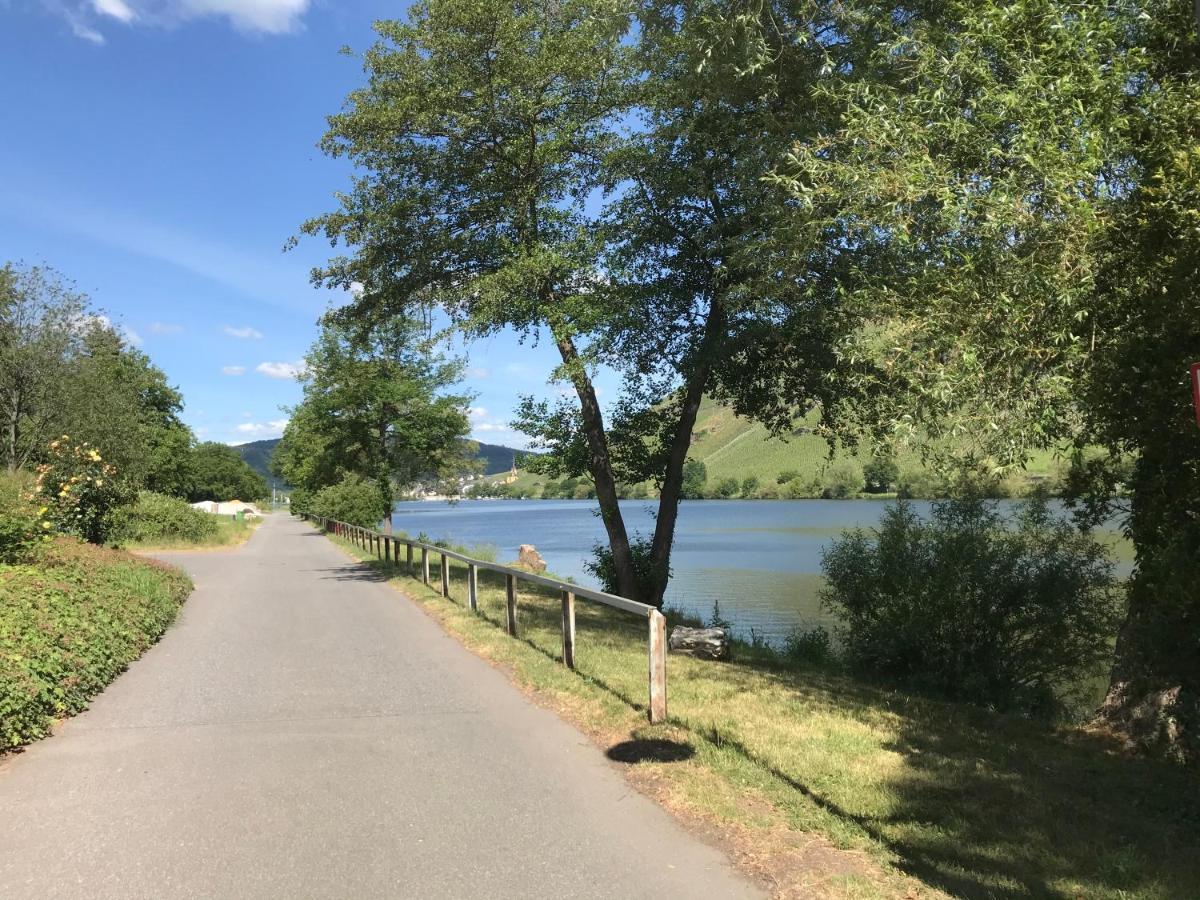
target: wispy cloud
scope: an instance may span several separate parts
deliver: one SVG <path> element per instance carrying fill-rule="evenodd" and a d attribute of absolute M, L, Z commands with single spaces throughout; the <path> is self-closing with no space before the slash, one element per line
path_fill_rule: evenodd
<path fill-rule="evenodd" d="M 485 367 L 470 367 L 466 369 L 466 376 L 471 379 L 486 379 L 490 377 L 491 373 L 489 369 Z"/>
<path fill-rule="evenodd" d="M 268 377 L 276 379 L 297 379 L 304 371 L 305 367 L 303 363 L 275 362 L 263 362 L 256 366 L 255 371 Z"/>
<path fill-rule="evenodd" d="M 92 0 L 92 7 L 97 13 L 114 18 L 125 23 L 132 22 L 136 17 L 135 11 L 122 0 Z"/>
<path fill-rule="evenodd" d="M 232 365 L 228 366 L 221 367 L 221 374 L 228 376 L 241 376 L 246 372 L 246 368 L 244 366 L 236 365 Z"/>
<path fill-rule="evenodd" d="M 263 439 L 281 436 L 288 423 L 289 419 L 279 419 L 263 423 L 255 422 L 246 422 L 238 424 L 234 429 L 235 434 L 252 439 Z"/>
<path fill-rule="evenodd" d="M 134 347 L 141 347 L 143 343 L 143 339 L 139 333 L 132 328 L 126 325 L 121 325 L 116 329 L 128 344 Z"/>
<path fill-rule="evenodd" d="M 97 29 L 96 24 L 112 19 L 127 25 L 136 24 L 163 27 L 170 27 L 196 20 L 208 18 L 224 19 L 239 31 L 250 33 L 285 34 L 300 29 L 304 15 L 311 4 L 311 0 L 41 0 L 45 8 L 65 19 L 78 37 L 97 44 L 105 44 L 105 38 Z"/>
<path fill-rule="evenodd" d="M 263 338 L 263 334 L 255 328 L 249 326 L 237 327 L 226 325 L 223 330 L 226 335 L 239 339 L 249 339 L 258 340 Z"/>
<path fill-rule="evenodd" d="M 161 335 L 178 334 L 183 332 L 183 326 L 177 324 L 160 322 L 155 322 L 150 325 L 148 329 L 152 334 Z"/>

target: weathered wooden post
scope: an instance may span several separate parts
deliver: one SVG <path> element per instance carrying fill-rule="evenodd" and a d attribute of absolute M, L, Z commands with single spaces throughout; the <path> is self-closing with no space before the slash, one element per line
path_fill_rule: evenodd
<path fill-rule="evenodd" d="M 445 553 L 441 553 L 441 559 L 440 570 L 441 592 L 442 596 L 448 598 L 449 596 L 449 558 Z"/>
<path fill-rule="evenodd" d="M 562 591 L 561 597 L 562 619 L 562 658 L 565 665 L 571 669 L 575 668 L 575 594 L 568 591 Z"/>
<path fill-rule="evenodd" d="M 468 608 L 472 611 L 478 611 L 478 587 L 477 583 L 478 571 L 475 564 L 469 562 L 467 578 L 468 582 L 467 587 L 467 598 Z"/>
<path fill-rule="evenodd" d="M 383 560 L 387 565 L 391 560 L 391 551 L 392 541 L 390 537 L 385 535 L 382 539 Z"/>
<path fill-rule="evenodd" d="M 506 600 L 507 622 L 507 633 L 514 637 L 517 633 L 516 608 L 516 577 L 512 574 L 506 574 Z"/>
<path fill-rule="evenodd" d="M 422 583 L 425 585 L 429 584 L 430 577 L 429 556 L 428 549 L 422 546 L 421 551 Z"/>
<path fill-rule="evenodd" d="M 665 634 L 665 616 L 657 610 L 652 610 L 649 615 L 649 718 L 651 723 L 658 723 L 664 721 L 667 715 L 666 681 L 666 664 L 667 648 Z"/>
<path fill-rule="evenodd" d="M 414 571 L 413 558 L 413 545 L 410 543 L 406 543 L 406 562 L 408 575 L 412 576 Z"/>

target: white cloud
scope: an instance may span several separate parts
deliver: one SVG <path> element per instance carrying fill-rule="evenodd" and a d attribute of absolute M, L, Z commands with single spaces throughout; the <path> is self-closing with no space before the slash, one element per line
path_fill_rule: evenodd
<path fill-rule="evenodd" d="M 122 0 L 92 0 L 92 6 L 96 12 L 116 19 L 127 24 L 136 18 L 136 13 Z"/>
<path fill-rule="evenodd" d="M 468 409 L 468 414 L 471 419 L 482 419 L 486 417 L 488 412 L 486 408 L 482 407 L 473 407 Z"/>
<path fill-rule="evenodd" d="M 143 345 L 143 340 L 139 333 L 130 327 L 123 325 L 119 328 L 118 332 L 128 344 L 134 347 L 139 347 Z"/>
<path fill-rule="evenodd" d="M 471 367 L 466 370 L 466 374 L 468 378 L 477 379 L 484 379 L 489 378 L 491 374 L 490 370 L 484 367 Z"/>
<path fill-rule="evenodd" d="M 301 26 L 303 16 L 311 5 L 311 0 L 41 0 L 47 9 L 65 18 L 77 37 L 102 45 L 106 39 L 95 27 L 96 22 L 114 19 L 125 24 L 139 24 L 169 27 L 199 19 L 212 18 L 224 19 L 240 31 L 251 33 L 283 34 L 295 31 Z"/>
<path fill-rule="evenodd" d="M 245 366 L 233 365 L 228 366 L 221 367 L 221 374 L 228 376 L 242 376 L 246 371 Z"/>
<path fill-rule="evenodd" d="M 272 362 L 262 362 L 256 367 L 255 371 L 268 377 L 278 379 L 294 379 L 302 375 L 305 369 L 304 363 Z"/>
<path fill-rule="evenodd" d="M 176 334 L 180 333 L 184 330 L 182 326 L 177 324 L 160 322 L 154 322 L 148 327 L 151 333 L 159 335 Z"/>
<path fill-rule="evenodd" d="M 235 426 L 234 431 L 240 435 L 256 439 L 268 438 L 281 436 L 288 423 L 289 419 L 277 419 L 265 423 L 247 422 Z"/>
<path fill-rule="evenodd" d="M 263 334 L 255 328 L 249 326 L 237 327 L 226 325 L 223 330 L 226 335 L 239 339 L 252 339 L 257 340 L 263 338 Z"/>

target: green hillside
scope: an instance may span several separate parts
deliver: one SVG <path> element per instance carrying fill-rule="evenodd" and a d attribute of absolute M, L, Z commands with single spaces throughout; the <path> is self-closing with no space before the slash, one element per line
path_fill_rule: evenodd
<path fill-rule="evenodd" d="M 829 443 L 813 430 L 816 412 L 805 421 L 798 421 L 790 434 L 773 438 L 762 425 L 738 417 L 728 408 L 705 398 L 699 413 L 688 458 L 704 463 L 707 476 L 706 493 L 715 494 L 721 482 L 733 480 L 738 486 L 731 496 L 819 496 L 830 491 L 832 485 L 855 482 L 871 459 L 869 453 L 842 449 L 830 456 Z M 916 451 L 898 453 L 895 461 L 898 477 L 889 486 L 894 490 L 902 486 L 913 496 L 938 495 L 941 491 L 940 481 L 924 466 Z M 1035 457 L 1025 470 L 1007 478 L 1000 487 L 1002 493 L 1021 494 L 1035 483 L 1056 481 L 1065 464 L 1049 451 Z M 521 470 L 517 481 L 506 489 L 497 478 L 497 491 L 516 496 L 560 495 L 556 489 L 563 483 Z M 757 485 L 747 494 L 746 479 L 756 479 Z M 643 495 L 643 488 L 628 488 L 632 495 Z M 845 495 L 834 488 L 834 495 Z"/>

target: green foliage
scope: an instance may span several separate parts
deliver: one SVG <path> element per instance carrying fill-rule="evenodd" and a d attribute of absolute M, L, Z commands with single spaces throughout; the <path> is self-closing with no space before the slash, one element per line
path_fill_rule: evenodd
<path fill-rule="evenodd" d="M 143 490 L 134 503 L 118 511 L 111 539 L 117 543 L 141 543 L 148 544 L 177 542 L 203 544 L 215 538 L 218 532 L 218 521 L 216 516 L 191 507 L 185 500 Z"/>
<path fill-rule="evenodd" d="M 898 484 L 900 477 L 899 467 L 891 456 L 878 455 L 871 458 L 863 467 L 863 477 L 865 481 L 865 490 L 869 493 L 884 493 L 890 491 L 893 486 Z"/>
<path fill-rule="evenodd" d="M 52 523 L 46 516 L 47 507 L 37 505 L 31 479 L 20 473 L 0 474 L 0 563 L 9 564 L 24 562 L 31 559 L 38 546 L 49 539 Z"/>
<path fill-rule="evenodd" d="M 410 487 L 420 479 L 447 478 L 475 469 L 475 444 L 465 439 L 469 428 L 466 410 L 470 397 L 449 392 L 461 377 L 461 364 L 447 361 L 429 349 L 415 320 L 394 318 L 362 331 L 329 316 L 323 321 L 321 333 L 306 357 L 303 401 L 295 408 L 271 464 L 284 481 L 313 493 L 338 484 L 347 472 L 376 483 L 379 506 L 375 511 L 374 523 L 388 515 L 394 501 L 393 483 Z"/>
<path fill-rule="evenodd" d="M 910 688 L 991 707 L 1037 715 L 1051 715 L 1070 702 L 1085 677 L 1098 674 L 1111 655 L 1111 638 L 1117 615 L 1117 592 L 1104 544 L 1052 517 L 1043 498 L 1025 502 L 1012 526 L 1006 523 L 992 502 L 971 498 L 935 503 L 930 520 L 923 521 L 903 502 L 890 506 L 877 530 L 849 532 L 829 546 L 822 559 L 828 587 L 822 593 L 823 604 L 841 620 L 838 632 L 847 660 L 856 670 L 892 680 Z"/>
<path fill-rule="evenodd" d="M 685 499 L 698 499 L 703 497 L 707 480 L 707 470 L 704 463 L 696 460 L 689 459 L 684 463 L 683 472 L 683 482 L 681 490 L 681 497 Z"/>
<path fill-rule="evenodd" d="M 75 444 L 67 434 L 50 443 L 46 462 L 38 467 L 34 493 L 47 508 L 47 517 L 61 533 L 76 535 L 89 543 L 102 544 L 106 542 L 114 526 L 117 510 L 131 500 L 131 492 L 127 483 L 120 478 L 115 468 L 104 460 L 98 450 L 85 443 Z"/>
<path fill-rule="evenodd" d="M 605 592 L 620 595 L 611 549 L 601 544 L 597 544 L 593 546 L 592 559 L 584 563 L 585 570 L 595 578 Z M 629 543 L 639 583 L 643 587 L 652 584 L 661 575 L 655 571 L 651 542 L 644 538 L 636 537 Z"/>
<path fill-rule="evenodd" d="M 835 658 L 831 635 L 827 629 L 817 626 L 806 629 L 796 627 L 785 637 L 784 654 L 787 659 L 804 664 L 822 666 L 829 665 Z"/>
<path fill-rule="evenodd" d="M 58 539 L 32 564 L 0 567 L 0 752 L 46 735 L 55 719 L 78 712 L 134 659 L 159 638 L 172 621 L 192 586 L 186 576 L 171 567 L 67 539 Z"/>
<path fill-rule="evenodd" d="M 855 461 L 848 459 L 837 459 L 830 463 L 822 473 L 821 482 L 821 496 L 830 499 L 844 499 L 854 497 L 864 489 L 864 476 L 862 467 Z"/>
<path fill-rule="evenodd" d="M 721 480 L 714 485 L 710 491 L 710 496 L 719 499 L 728 499 L 737 495 L 740 485 L 736 478 L 729 477 Z"/>
<path fill-rule="evenodd" d="M 776 479 L 776 483 L 779 485 L 783 485 L 799 478 L 800 474 L 796 469 L 789 469 L 780 472 Z"/>
<path fill-rule="evenodd" d="M 740 492 L 743 498 L 751 498 L 755 496 L 759 488 L 760 484 L 759 479 L 755 476 L 748 476 L 742 480 L 740 487 Z"/>
<path fill-rule="evenodd" d="M 233 448 L 216 442 L 200 443 L 192 452 L 190 461 L 191 479 L 187 499 L 192 502 L 211 500 L 219 502 L 232 500 L 253 501 L 269 496 L 270 491 L 265 479 L 251 468 Z"/>
<path fill-rule="evenodd" d="M 383 517 L 380 512 L 385 508 L 385 492 L 378 483 L 366 479 L 359 475 L 351 473 L 344 476 L 338 483 L 322 488 L 312 496 L 310 511 L 315 515 L 367 528 L 376 528 Z"/>

